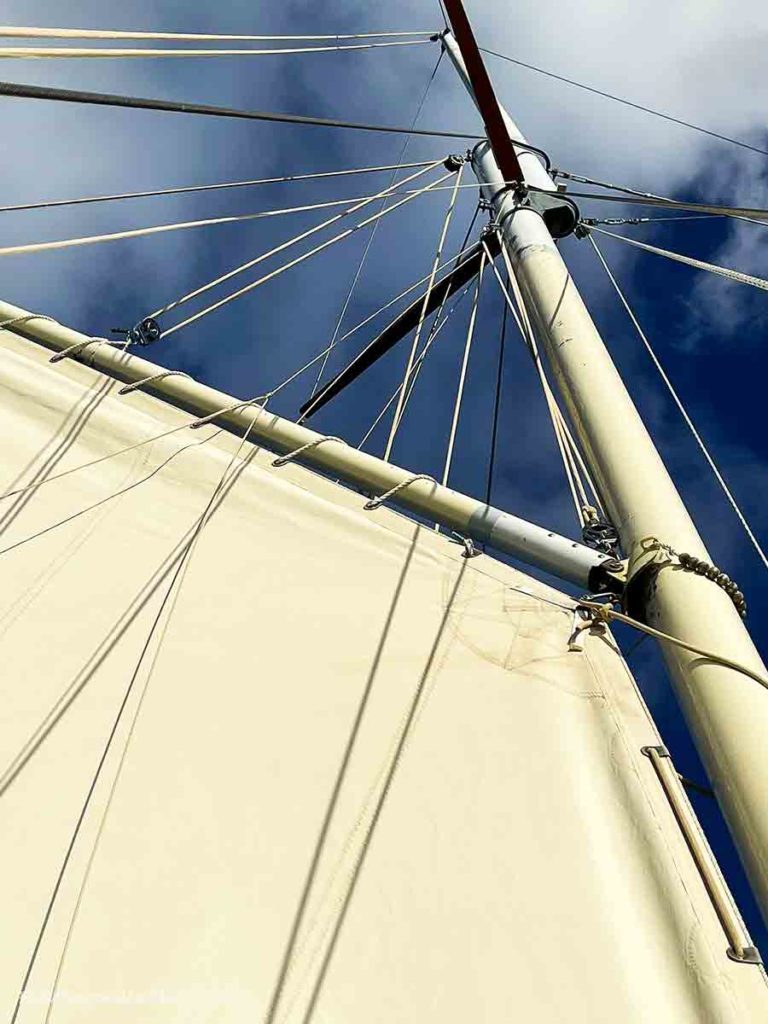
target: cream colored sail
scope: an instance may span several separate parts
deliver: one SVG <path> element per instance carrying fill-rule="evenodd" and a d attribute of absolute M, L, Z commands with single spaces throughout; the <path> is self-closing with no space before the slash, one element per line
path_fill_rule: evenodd
<path fill-rule="evenodd" d="M 119 383 L 70 359 L 51 365 L 49 351 L 6 331 L 0 333 L 0 487 L 18 493 L 0 503 L 2 723 L 0 1014 L 10 1020 L 89 787 L 97 780 L 38 948 L 16 1019 L 21 1023 L 306 1021 L 346 1024 L 431 1021 L 744 1022 L 768 1018 L 768 993 L 762 966 L 730 960 L 727 937 L 650 760 L 641 751 L 661 741 L 611 636 L 585 635 L 580 650 L 568 650 L 575 619 L 570 598 L 486 556 L 466 560 L 461 546 L 387 509 L 364 512 L 365 498 L 295 465 L 272 467 L 273 456 L 225 433 L 180 431 L 87 468 L 81 466 L 191 422 L 192 417 L 140 392 L 119 396 Z M 191 536 L 195 542 L 164 606 L 178 556 Z M 208 520 L 194 529 L 224 478 Z M 100 773 L 95 774 L 116 720 L 116 730 Z"/>

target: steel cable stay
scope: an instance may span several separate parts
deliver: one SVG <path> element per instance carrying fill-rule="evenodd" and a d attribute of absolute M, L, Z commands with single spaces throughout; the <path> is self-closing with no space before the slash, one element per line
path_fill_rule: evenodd
<path fill-rule="evenodd" d="M 113 744 L 153 640 L 163 619 L 168 623 L 173 611 L 173 603 L 165 616 L 169 602 L 183 582 L 185 572 L 200 535 L 220 503 L 221 498 L 236 482 L 247 461 L 236 464 L 253 426 L 251 422 L 238 447 L 229 460 L 201 514 L 183 538 L 175 559 L 176 564 L 172 571 L 170 582 L 163 596 L 135 665 L 86 793 L 52 891 L 27 965 L 11 1020 L 11 1024 L 16 1022 L 72 855 Z M 91 850 L 87 870 L 81 881 L 77 900 L 56 974 L 57 981 L 90 869 L 133 733 L 152 674 L 150 667 L 136 703 L 126 738 L 99 823 L 94 844 Z"/>
<path fill-rule="evenodd" d="M 372 196 L 358 201 L 349 208 L 285 241 L 266 253 L 260 255 L 240 265 L 157 309 L 149 315 L 153 318 L 158 318 L 243 272 L 252 268 L 267 259 L 328 227 L 377 200 L 391 194 L 396 188 L 413 181 L 441 165 L 443 161 L 437 160 L 418 170 L 393 186 L 388 187 Z"/>
<path fill-rule="evenodd" d="M 589 240 L 607 276 L 655 367 L 717 481 L 731 507 L 764 566 L 768 569 L 768 557 L 756 536 L 703 439 L 696 427 L 640 324 L 623 290 L 619 284 L 594 238 L 590 235 Z"/>
<path fill-rule="evenodd" d="M 593 200 L 631 205 L 650 206 L 673 210 L 688 211 L 693 213 L 706 214 L 762 224 L 768 223 L 768 209 L 735 207 L 714 204 L 689 202 L 634 194 L 618 195 L 603 193 L 569 191 L 563 194 L 571 198 Z M 529 185 L 529 191 L 548 194 L 546 190 Z"/>
<path fill-rule="evenodd" d="M 256 57 L 354 51 L 364 51 L 382 48 L 401 47 L 430 44 L 432 39 L 420 39 L 373 41 L 321 46 L 299 47 L 278 47 L 259 49 L 156 49 L 45 47 L 16 47 L 0 46 L 0 59 L 29 59 L 34 60 L 57 59 L 125 59 L 150 58 L 159 59 L 241 57 Z"/>
<path fill-rule="evenodd" d="M 331 352 L 334 348 L 346 314 L 377 234 L 381 221 L 376 221 L 367 240 L 335 324 L 327 354 L 320 367 L 311 392 L 311 397 L 315 394 L 319 386 Z M 424 90 L 418 103 L 411 124 L 412 128 L 416 126 L 425 104 L 443 58 L 444 52 L 441 48 L 436 62 L 428 79 Z M 407 136 L 400 150 L 398 161 L 396 167 L 392 168 L 393 172 L 389 183 L 390 187 L 394 186 L 397 175 L 404 163 L 404 159 L 411 141 L 411 136 Z M 387 200 L 383 199 L 381 209 L 385 208 Z"/>
<path fill-rule="evenodd" d="M 405 370 L 403 381 L 403 388 L 399 394 L 384 454 L 384 460 L 389 460 L 396 435 L 402 418 L 406 387 L 411 375 L 421 333 L 426 316 L 429 299 L 432 290 L 458 196 L 458 192 L 465 164 L 461 164 L 453 187 L 444 219 L 432 266 L 430 277 L 424 297 L 421 311 Z"/>
<path fill-rule="evenodd" d="M 393 205 L 345 230 L 277 268 L 190 316 L 162 332 L 161 337 L 166 337 L 191 324 L 258 287 L 333 245 L 343 240 L 377 220 L 430 191 L 435 186 L 427 185 L 422 189 L 406 196 Z M 447 180 L 451 176 L 450 173 L 437 179 L 437 183 Z"/>
<path fill-rule="evenodd" d="M 745 284 L 763 290 L 768 290 L 768 281 L 742 272 L 727 268 L 655 246 L 630 237 L 606 230 L 600 227 L 590 226 L 590 234 L 594 231 L 650 253 L 678 262 L 694 269 L 703 270 L 735 282 Z"/>
<path fill-rule="evenodd" d="M 689 129 L 699 133 L 764 156 L 768 156 L 768 151 L 762 149 L 751 144 L 733 138 L 635 102 L 629 100 L 533 65 L 486 47 L 480 47 L 480 51 L 510 63 L 596 95 Z"/>
<path fill-rule="evenodd" d="M 14 212 L 107 202 L 233 189 L 273 184 L 281 184 L 313 180 L 330 179 L 361 174 L 387 172 L 435 165 L 435 159 L 395 164 L 295 174 L 200 185 L 172 187 L 163 189 L 82 197 L 58 200 L 48 200 L 3 206 L 0 207 L 0 213 Z"/>

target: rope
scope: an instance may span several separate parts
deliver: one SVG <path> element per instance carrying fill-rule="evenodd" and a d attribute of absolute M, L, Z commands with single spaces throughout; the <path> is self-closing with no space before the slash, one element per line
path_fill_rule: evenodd
<path fill-rule="evenodd" d="M 434 186 L 429 184 L 422 189 L 406 196 L 393 205 L 347 229 L 249 284 L 228 295 L 163 332 L 161 337 L 166 337 L 196 321 L 267 282 L 324 250 L 348 237 L 369 224 L 394 211 L 416 198 L 429 192 Z M 447 174 L 437 180 L 437 184 L 447 179 L 451 174 Z"/>
<path fill-rule="evenodd" d="M 375 510 L 402 490 L 417 481 L 421 480 L 428 481 L 436 486 L 436 482 L 431 476 L 424 474 L 417 474 L 401 482 L 383 494 L 366 502 L 363 508 L 369 511 Z"/>
<path fill-rule="evenodd" d="M 707 660 L 740 673 L 752 679 L 763 687 L 768 689 L 768 680 L 747 666 L 727 658 L 717 653 L 697 646 L 641 622 L 623 613 L 596 602 L 581 599 L 575 607 L 587 609 L 596 613 L 595 618 L 606 622 L 612 619 L 621 622 L 657 639 L 670 643 Z"/>
<path fill-rule="evenodd" d="M 56 322 L 55 319 L 47 315 L 35 313 L 31 313 L 0 322 L 0 329 L 5 329 L 23 325 L 24 324 L 36 319 L 52 322 Z"/>
<path fill-rule="evenodd" d="M 179 222 L 98 235 L 77 237 L 68 239 L 3 247 L 0 247 L 0 257 L 48 251 L 148 236 L 175 231 L 245 222 L 313 211 L 339 206 L 344 206 L 357 201 L 354 197 L 336 200 L 257 212 L 248 214 Z M 411 195 L 417 194 L 417 190 L 406 190 L 406 192 L 394 192 L 390 194 L 395 197 L 406 194 Z M 364 197 L 365 201 L 372 201 L 375 197 Z"/>
<path fill-rule="evenodd" d="M 488 48 L 480 47 L 481 52 L 494 56 L 505 61 L 545 76 L 648 114 L 738 147 L 763 155 L 768 157 L 768 151 L 759 148 L 743 141 L 726 136 L 690 122 L 587 85 L 572 79 L 562 76 Z"/>
<path fill-rule="evenodd" d="M 252 260 L 240 265 L 220 276 L 156 310 L 149 315 L 153 318 L 159 317 L 243 272 L 251 268 L 346 217 L 376 200 L 392 193 L 396 186 L 391 186 L 372 196 L 361 200 L 348 209 L 297 235 Z M 434 161 L 398 183 L 398 187 L 411 182 L 439 166 L 443 161 Z"/>
<path fill-rule="evenodd" d="M 632 309 L 625 295 L 593 237 L 589 235 L 589 240 L 600 262 L 662 380 L 670 394 L 699 448 L 738 519 L 764 566 L 768 569 L 768 558 L 702 438 L 656 354 Z"/>
<path fill-rule="evenodd" d="M 450 473 L 458 424 L 465 384 L 469 357 L 475 329 L 481 288 L 486 259 L 486 250 L 484 249 L 482 255 L 473 300 L 465 344 L 450 432 L 444 468 L 441 482 L 443 486 L 447 486 Z"/>
<path fill-rule="evenodd" d="M 624 242 L 635 247 L 654 254 L 659 255 L 694 268 L 707 271 L 734 281 L 768 291 L 768 280 L 760 278 L 703 261 L 671 251 L 663 249 L 624 235 L 619 234 L 594 226 L 590 230 Z"/>
<path fill-rule="evenodd" d="M 404 381 L 404 386 L 399 394 L 387 443 L 384 454 L 384 460 L 389 461 L 396 434 L 400 424 L 403 412 L 403 403 L 405 396 L 405 386 L 411 375 L 421 333 L 426 316 L 428 304 L 438 267 L 458 196 L 458 192 L 464 168 L 464 163 L 459 168 L 450 198 L 434 258 L 430 277 L 424 297 L 421 311 L 405 370 Z"/>
<path fill-rule="evenodd" d="M 435 31 L 391 31 L 345 34 L 311 35 L 262 35 L 216 34 L 137 31 L 11 26 L 0 26 L 0 38 L 35 38 L 121 40 L 229 41 L 253 41 L 257 42 L 298 40 L 311 41 L 344 40 L 403 37 L 432 36 Z"/>
<path fill-rule="evenodd" d="M 272 461 L 272 467 L 281 467 L 289 463 L 305 452 L 313 449 L 326 442 L 332 441 L 347 445 L 347 442 L 342 438 L 335 436 L 322 436 L 311 441 L 290 452 L 283 456 L 277 458 Z"/>
<path fill-rule="evenodd" d="M 5 206 L 0 207 L 0 213 L 13 212 L 106 202 L 221 190 L 225 189 L 250 187 L 271 184 L 281 184 L 302 181 L 390 171 L 401 169 L 429 166 L 435 161 L 418 161 L 395 165 L 388 165 L 299 174 L 192 186 L 186 186 L 155 190 L 103 195 L 60 200 L 43 201 Z"/>
<path fill-rule="evenodd" d="M 540 356 L 531 323 L 505 247 L 502 242 L 501 249 L 507 272 L 507 279 L 515 296 L 514 304 L 493 260 L 491 266 L 507 305 L 532 357 L 541 386 L 552 424 L 556 442 L 578 520 L 582 528 L 590 521 L 586 509 L 591 507 L 584 482 L 589 489 L 596 507 L 601 508 L 595 486 L 549 384 Z M 485 245 L 486 252 L 490 260 L 490 253 Z"/>
<path fill-rule="evenodd" d="M 191 380 L 195 379 L 186 373 L 178 370 L 165 370 L 149 376 L 119 389 L 118 395 L 126 395 L 142 388 L 144 385 L 165 379 L 172 376 L 179 376 Z"/>
<path fill-rule="evenodd" d="M 77 48 L 47 47 L 42 48 L 28 47 L 0 47 L 0 59 L 69 59 L 94 58 L 98 59 L 127 58 L 209 58 L 213 57 L 286 55 L 367 50 L 379 48 L 431 44 L 431 39 L 411 39 L 406 40 L 325 46 L 255 49 L 178 49 Z"/>
<path fill-rule="evenodd" d="M 244 435 L 238 448 L 230 459 L 211 496 L 202 514 L 192 528 L 190 538 L 183 547 L 169 585 L 158 609 L 119 707 L 75 824 L 72 835 L 44 914 L 41 926 L 30 956 L 11 1020 L 11 1024 L 15 1024 L 59 892 L 77 840 L 99 780 L 143 663 L 171 596 L 200 534 L 210 518 L 214 504 L 220 493 L 238 474 L 230 472 L 251 430 L 252 423 Z M 126 741 L 102 816 L 88 867 L 92 861 L 111 802 L 125 757 L 151 676 L 147 678 L 135 710 Z M 87 870 L 78 895 L 78 906 L 88 877 Z M 62 963 L 60 959 L 56 980 L 58 980 Z M 73 917 L 67 939 L 74 922 Z"/>
<path fill-rule="evenodd" d="M 427 281 L 429 280 L 430 274 L 427 274 L 404 290 L 357 324 L 343 335 L 339 339 L 338 343 L 342 342 L 372 321 L 382 313 L 410 294 Z M 459 251 L 457 255 L 442 263 L 438 268 L 439 272 L 449 267 L 451 263 L 457 262 L 473 247 L 469 246 L 465 246 Z"/>
<path fill-rule="evenodd" d="M 368 238 L 334 328 L 328 352 L 319 369 L 310 397 L 314 396 L 318 389 L 331 352 L 335 345 L 345 316 L 376 236 L 380 222 L 377 220 Z M 441 48 L 436 62 L 417 106 L 411 125 L 415 127 L 425 104 L 431 87 L 441 63 L 445 51 Z M 407 136 L 401 148 L 397 165 L 394 169 L 389 185 L 393 187 L 411 140 L 411 136 Z M 383 211 L 387 199 L 383 199 L 381 209 Z"/>
<path fill-rule="evenodd" d="M 502 302 L 502 316 L 499 340 L 499 354 L 493 416 L 493 420 L 486 492 L 486 504 L 490 506 L 492 494 L 494 469 L 496 457 L 497 438 L 501 398 L 501 391 L 503 376 L 508 307 L 507 302 Z"/>
<path fill-rule="evenodd" d="M 56 363 L 76 356 L 90 347 L 95 345 L 98 347 L 105 344 L 111 347 L 125 347 L 125 343 L 116 343 L 104 338 L 91 338 L 84 341 L 78 342 L 64 349 L 57 352 L 49 358 L 49 363 Z"/>
<path fill-rule="evenodd" d="M 0 82 L 0 95 L 22 98 L 133 109 L 155 110 L 198 115 L 313 126 L 393 134 L 412 134 L 425 137 L 437 137 L 480 141 L 482 137 L 476 134 L 433 129 L 411 129 L 404 127 L 381 125 L 282 113 L 239 109 L 191 103 L 49 87 L 7 82 Z"/>
<path fill-rule="evenodd" d="M 410 389 L 407 394 L 403 408 L 405 410 L 415 387 L 420 371 L 429 350 L 439 334 L 469 290 L 469 284 L 462 292 L 457 300 L 436 328 L 431 332 L 423 349 L 416 361 L 410 385 Z M 394 391 L 379 413 L 358 445 L 357 450 L 361 450 L 389 409 L 396 400 L 406 384 L 404 379 Z"/>

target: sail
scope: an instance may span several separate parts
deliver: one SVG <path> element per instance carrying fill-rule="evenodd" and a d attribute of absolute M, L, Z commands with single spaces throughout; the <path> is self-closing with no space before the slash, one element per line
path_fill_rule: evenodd
<path fill-rule="evenodd" d="M 272 455 L 212 426 L 189 432 L 190 415 L 113 380 L 70 358 L 51 364 L 49 351 L 6 331 L 0 335 L 0 484 L 7 497 L 0 503 L 2 698 L 0 805 L 4 952 L 0 966 L 0 1012 L 9 1020 L 23 988 L 17 1020 L 27 1022 L 325 1021 L 338 1024 L 428 1021 L 741 1022 L 766 1018 L 768 997 L 762 966 L 735 962 L 713 903 L 644 747 L 662 742 L 611 635 L 594 631 L 569 650 L 575 615 L 570 598 L 485 555 L 466 559 L 463 546 L 386 508 L 364 511 L 365 498 L 294 464 L 272 467 Z"/>

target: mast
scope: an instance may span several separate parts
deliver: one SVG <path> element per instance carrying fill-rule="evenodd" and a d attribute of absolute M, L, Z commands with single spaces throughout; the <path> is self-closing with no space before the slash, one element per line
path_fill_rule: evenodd
<path fill-rule="evenodd" d="M 729 595 L 712 580 L 683 569 L 663 545 L 711 564 L 707 550 L 600 336 L 556 246 L 538 195 L 506 185 L 490 126 L 498 122 L 494 104 L 513 138 L 525 141 L 522 133 L 473 71 L 482 60 L 460 0 L 444 0 L 456 37 L 446 31 L 442 43 L 489 129 L 489 142 L 481 142 L 472 152 L 472 166 L 499 227 L 503 245 L 602 498 L 628 557 L 627 607 L 633 616 L 670 635 L 715 652 L 764 676 L 768 673 Z M 676 694 L 766 921 L 768 911 L 768 691 L 742 673 L 662 641 L 662 650 Z M 556 187 L 534 155 L 516 148 L 525 182 L 553 191 Z"/>

